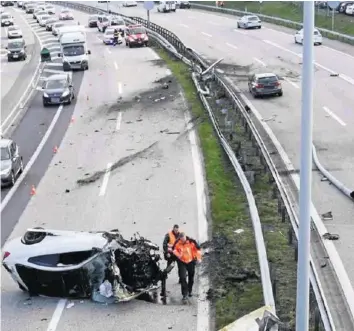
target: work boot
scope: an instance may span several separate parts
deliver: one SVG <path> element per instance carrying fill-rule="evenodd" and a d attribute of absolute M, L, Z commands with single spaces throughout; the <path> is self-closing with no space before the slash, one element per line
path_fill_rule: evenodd
<path fill-rule="evenodd" d="M 192 291 L 189 291 L 189 292 L 188 296 L 191 297 L 193 296 Z"/>
<path fill-rule="evenodd" d="M 184 303 L 186 303 L 188 299 L 187 300 L 187 296 L 183 296 L 182 301 Z"/>

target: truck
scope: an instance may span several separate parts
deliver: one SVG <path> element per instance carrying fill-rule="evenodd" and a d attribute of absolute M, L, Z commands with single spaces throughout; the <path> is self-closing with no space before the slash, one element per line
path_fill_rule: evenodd
<path fill-rule="evenodd" d="M 85 32 L 81 31 L 77 31 L 75 32 L 67 32 L 62 34 L 60 40 L 60 47 L 61 51 L 58 55 L 58 57 L 62 58 L 63 68 L 64 71 L 77 70 L 88 70 L 89 66 L 88 55 L 90 55 L 91 51 L 87 49 L 86 36 Z"/>
<path fill-rule="evenodd" d="M 73 32 L 81 32 L 85 33 L 85 27 L 80 25 L 65 25 L 61 27 L 58 30 L 57 37 L 58 35 L 58 39 L 59 43 L 62 36 L 64 33 Z"/>
<path fill-rule="evenodd" d="M 176 2 L 174 1 L 160 1 L 157 7 L 158 12 L 164 12 L 162 13 L 171 12 L 176 12 Z"/>

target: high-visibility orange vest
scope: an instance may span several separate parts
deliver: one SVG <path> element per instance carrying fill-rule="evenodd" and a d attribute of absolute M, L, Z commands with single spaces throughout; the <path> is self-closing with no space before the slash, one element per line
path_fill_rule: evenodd
<path fill-rule="evenodd" d="M 188 264 L 189 263 L 195 260 L 201 261 L 201 254 L 200 250 L 197 249 L 194 243 L 188 240 L 184 243 L 180 242 L 179 240 L 176 244 L 173 252 L 176 257 L 181 261 Z"/>
<path fill-rule="evenodd" d="M 168 248 L 172 248 L 177 239 L 176 236 L 173 231 L 171 231 L 167 234 L 169 234 L 169 237 Z"/>

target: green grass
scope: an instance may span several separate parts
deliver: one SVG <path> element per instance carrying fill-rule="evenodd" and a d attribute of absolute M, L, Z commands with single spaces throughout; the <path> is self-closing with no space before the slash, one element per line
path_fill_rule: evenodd
<path fill-rule="evenodd" d="M 303 12 L 301 4 L 288 1 L 263 1 L 262 5 L 257 1 L 224 1 L 224 8 L 227 8 L 244 11 L 246 7 L 248 12 L 258 13 L 302 23 Z M 335 13 L 334 30 L 335 31 L 343 34 L 354 35 L 354 17 L 341 14 Z M 332 16 L 326 16 L 326 10 L 316 11 L 315 22 L 316 27 L 331 30 L 332 28 Z M 215 2 L 205 1 L 198 1 L 197 3 L 206 5 L 215 6 Z"/>
<path fill-rule="evenodd" d="M 181 86 L 183 90 L 193 117 L 201 117 L 205 119 L 197 128 L 204 158 L 204 162 L 209 193 L 211 215 L 213 223 L 212 227 L 214 247 L 218 256 L 211 261 L 211 273 L 212 287 L 215 294 L 213 302 L 216 312 L 216 330 L 244 315 L 263 306 L 263 297 L 261 285 L 259 280 L 245 282 L 236 284 L 226 279 L 234 275 L 241 269 L 249 269 L 258 271 L 258 260 L 255 245 L 252 226 L 249 220 L 248 206 L 243 189 L 235 175 L 233 168 L 227 162 L 223 150 L 208 119 L 193 83 L 189 69 L 185 64 L 172 58 L 163 49 L 157 49 L 160 56 L 166 63 Z M 236 235 L 234 231 L 241 228 L 246 231 L 240 235 Z"/>

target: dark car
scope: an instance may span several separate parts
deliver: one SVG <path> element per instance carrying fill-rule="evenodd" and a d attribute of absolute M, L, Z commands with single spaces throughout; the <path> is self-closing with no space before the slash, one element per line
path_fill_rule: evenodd
<path fill-rule="evenodd" d="M 88 27 L 97 27 L 97 25 L 98 15 L 90 15 L 88 19 Z"/>
<path fill-rule="evenodd" d="M 8 62 L 15 60 L 26 60 L 27 56 L 26 49 L 26 47 L 24 39 L 15 39 L 8 42 L 8 46 L 6 48 L 8 51 L 7 58 L 8 56 Z"/>
<path fill-rule="evenodd" d="M 25 12 L 28 14 L 33 14 L 35 9 L 35 6 L 33 5 L 29 5 L 31 4 L 27 5 L 26 6 Z"/>
<path fill-rule="evenodd" d="M 42 88 L 43 90 L 43 106 L 63 104 L 70 104 L 74 97 L 74 90 L 70 76 L 71 75 L 65 74 L 54 74 L 47 78 Z"/>
<path fill-rule="evenodd" d="M 140 25 L 130 25 L 126 30 L 125 36 L 126 46 L 128 46 L 131 48 L 134 46 L 148 46 L 148 41 L 149 41 L 148 37 L 147 32 L 144 26 Z"/>
<path fill-rule="evenodd" d="M 54 23 L 58 21 L 58 19 L 54 17 L 49 19 L 46 22 L 46 31 L 52 31 L 52 27 Z"/>
<path fill-rule="evenodd" d="M 181 1 L 179 7 L 180 9 L 184 9 L 185 8 L 190 9 L 191 7 L 190 2 L 188 1 Z"/>
<path fill-rule="evenodd" d="M 22 174 L 23 168 L 23 160 L 19 153 L 19 149 L 16 143 L 9 139 L 0 139 L 1 155 L 1 187 L 6 186 L 14 186 L 16 179 L 21 172 Z"/>
<path fill-rule="evenodd" d="M 14 1 L 1 1 L 1 5 L 5 7 L 6 6 L 14 6 Z"/>
<path fill-rule="evenodd" d="M 278 77 L 278 76 L 273 73 L 263 73 L 261 74 L 254 74 L 249 77 L 248 85 L 249 91 L 255 98 L 259 96 L 273 95 L 277 95 L 281 96 L 283 95 L 282 86 Z"/>

